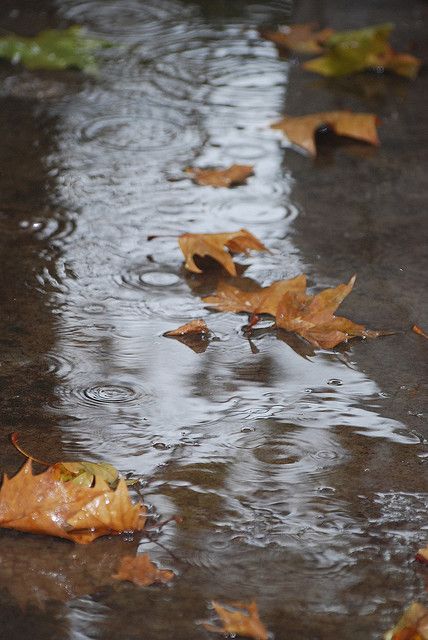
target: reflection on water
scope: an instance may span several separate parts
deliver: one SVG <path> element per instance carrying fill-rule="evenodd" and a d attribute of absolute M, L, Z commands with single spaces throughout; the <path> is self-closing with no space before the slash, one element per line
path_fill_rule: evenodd
<path fill-rule="evenodd" d="M 352 354 L 307 351 L 268 332 L 256 330 L 250 344 L 241 333 L 245 318 L 205 310 L 199 296 L 215 289 L 212 277 L 185 274 L 175 236 L 185 231 L 206 232 L 233 230 L 244 225 L 272 249 L 272 254 L 238 258 L 247 275 L 264 284 L 305 271 L 306 263 L 292 239 L 293 222 L 299 212 L 291 196 L 293 178 L 282 166 L 281 147 L 265 125 L 281 116 L 290 62 L 278 58 L 275 47 L 258 37 L 255 24 L 287 16 L 287 3 L 237 3 L 229 15 L 204 3 L 129 0 L 125 2 L 56 0 L 61 18 L 86 24 L 94 34 L 114 40 L 119 46 L 105 51 L 100 77 L 60 94 L 46 106 L 57 119 L 54 148 L 45 154 L 56 205 L 52 214 L 21 218 L 12 233 L 40 238 L 50 247 L 46 262 L 28 276 L 27 288 L 45 299 L 55 321 L 56 342 L 47 348 L 46 363 L 54 378 L 52 396 L 44 401 L 44 409 L 60 426 L 64 457 L 106 459 L 124 472 L 141 475 L 147 502 L 165 517 L 177 513 L 184 517 L 184 525 L 163 530 L 158 545 L 144 538 L 141 545 L 179 576 L 169 589 L 140 590 L 110 582 L 112 556 L 123 554 L 131 543 L 99 541 L 87 553 L 59 541 L 11 539 L 41 563 L 34 566 L 36 600 L 79 598 L 56 612 L 69 625 L 69 638 L 193 638 L 207 636 L 194 623 L 205 616 L 207 599 L 256 597 L 267 625 L 281 638 L 286 628 L 296 638 L 335 638 L 340 625 L 343 637 L 378 637 L 395 605 L 412 597 L 419 584 L 407 567 L 419 534 L 417 525 L 424 512 L 424 493 L 412 493 L 406 473 L 394 493 L 385 481 L 385 469 L 407 459 L 413 463 L 422 449 L 419 437 L 383 414 L 381 389 L 353 365 Z M 227 191 L 197 187 L 181 171 L 186 165 L 226 165 L 234 162 L 255 163 L 255 173 L 246 186 Z M 161 336 L 163 332 L 196 317 L 204 317 L 216 337 L 202 354 Z M 1 581 L 9 582 L 11 547 L 3 550 Z M 31 597 L 10 585 L 11 594 L 19 601 Z M 40 458 L 54 455 L 39 442 Z M 16 93 L 20 76 L 8 83 Z M 393 527 L 400 529 L 398 551 Z"/>

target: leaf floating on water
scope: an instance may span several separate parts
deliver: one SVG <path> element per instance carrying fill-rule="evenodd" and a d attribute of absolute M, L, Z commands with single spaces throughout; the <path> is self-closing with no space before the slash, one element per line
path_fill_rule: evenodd
<path fill-rule="evenodd" d="M 379 145 L 379 141 L 376 126 L 379 120 L 375 114 L 367 113 L 355 113 L 348 111 L 333 111 L 331 112 L 323 112 L 297 117 L 286 116 L 281 120 L 271 125 L 271 129 L 278 129 L 294 144 L 305 150 L 312 156 L 316 156 L 316 145 L 315 140 L 316 132 L 321 126 L 326 125 L 337 135 L 353 138 L 374 145 Z"/>
<path fill-rule="evenodd" d="M 428 609 L 419 603 L 415 602 L 408 607 L 395 627 L 387 632 L 384 636 L 384 640 L 428 640 Z"/>
<path fill-rule="evenodd" d="M 96 73 L 97 67 L 94 52 L 112 45 L 103 40 L 87 37 L 79 26 L 73 26 L 63 30 L 44 30 L 34 37 L 23 37 L 13 34 L 0 38 L 0 58 L 5 58 L 14 63 L 21 63 L 29 69 L 61 70 L 71 68 L 79 69 L 88 73 Z"/>
<path fill-rule="evenodd" d="M 417 334 L 422 336 L 427 339 L 428 339 L 428 334 L 420 327 L 418 325 L 414 324 L 412 327 L 412 331 Z"/>
<path fill-rule="evenodd" d="M 0 527 L 13 529 L 25 532 L 51 535 L 71 540 L 83 544 L 90 542 L 101 536 L 121 533 L 127 531 L 143 531 L 146 519 L 146 508 L 142 503 L 134 505 L 131 501 L 125 481 L 121 478 L 116 489 L 112 490 L 103 479 L 97 478 L 94 487 L 80 486 L 74 483 L 58 480 L 58 470 L 53 467 L 38 475 L 32 475 L 32 460 L 28 460 L 13 478 L 4 475 L 0 493 Z"/>
<path fill-rule="evenodd" d="M 415 557 L 416 560 L 424 564 L 428 564 L 428 546 L 424 548 L 419 549 Z"/>
<path fill-rule="evenodd" d="M 226 169 L 215 168 L 208 168 L 204 169 L 200 168 L 188 167 L 185 171 L 191 176 L 193 181 L 199 185 L 204 186 L 221 187 L 225 187 L 229 188 L 240 185 L 245 184 L 248 178 L 254 174 L 253 165 L 245 165 L 233 164 L 232 166 Z"/>
<path fill-rule="evenodd" d="M 212 604 L 224 627 L 218 627 L 204 622 L 204 627 L 209 631 L 224 634 L 234 634 L 255 640 L 268 640 L 269 637 L 268 632 L 260 619 L 255 601 L 249 603 L 239 602 L 235 602 L 225 606 L 213 600 Z"/>
<path fill-rule="evenodd" d="M 226 233 L 197 234 L 189 233 L 181 235 L 178 240 L 181 249 L 186 260 L 185 267 L 190 271 L 196 273 L 202 273 L 202 270 L 194 263 L 194 256 L 197 255 L 203 257 L 207 256 L 219 262 L 228 272 L 232 276 L 236 276 L 236 268 L 229 252 L 234 253 L 238 253 L 242 252 L 247 253 L 251 250 L 262 251 L 269 251 L 257 238 L 245 229 L 242 229 L 236 232 Z"/>
<path fill-rule="evenodd" d="M 289 26 L 282 26 L 276 31 L 263 30 L 259 33 L 262 37 L 274 43 L 280 51 L 287 50 L 295 52 L 299 54 L 317 54 L 322 52 L 324 42 L 334 34 L 334 30 L 326 28 L 317 32 L 317 26 L 313 23 L 308 23 L 304 24 L 297 24 Z"/>
<path fill-rule="evenodd" d="M 286 292 L 278 305 L 276 316 L 277 327 L 296 333 L 315 346 L 328 349 L 336 346 L 340 343 L 356 337 L 377 337 L 386 333 L 368 330 L 363 326 L 343 317 L 334 317 L 334 312 L 352 289 L 357 276 L 353 276 L 347 284 L 342 284 L 334 288 L 327 289 L 318 294 L 313 296 L 300 292 Z"/>
<path fill-rule="evenodd" d="M 203 319 L 195 319 L 186 324 L 182 325 L 176 329 L 167 331 L 163 335 L 167 337 L 175 337 L 189 335 L 206 335 L 210 333 L 209 329 L 206 323 Z"/>
<path fill-rule="evenodd" d="M 254 291 L 247 291 L 226 282 L 221 282 L 218 286 L 215 294 L 202 299 L 204 303 L 215 306 L 217 310 L 237 313 L 244 312 L 251 314 L 268 314 L 275 316 L 279 302 L 283 296 L 288 291 L 300 291 L 304 292 L 306 289 L 306 276 L 303 274 L 291 279 L 277 281 L 266 287 L 259 287 Z"/>
<path fill-rule="evenodd" d="M 369 69 L 373 69 L 377 71 L 390 70 L 399 75 L 412 79 L 417 76 L 421 63 L 419 59 L 409 54 L 399 54 L 392 49 L 389 43 L 389 37 L 394 27 L 389 23 L 356 30 L 333 33 L 324 44 L 327 54 L 307 62 L 303 65 L 305 69 L 325 76 L 336 77 L 352 74 Z"/>
<path fill-rule="evenodd" d="M 151 561 L 148 554 L 146 553 L 133 557 L 129 556 L 122 557 L 117 573 L 112 577 L 119 580 L 131 582 L 138 586 L 148 586 L 154 583 L 166 583 L 172 580 L 175 576 L 174 572 L 170 570 L 158 569 L 156 565 Z"/>

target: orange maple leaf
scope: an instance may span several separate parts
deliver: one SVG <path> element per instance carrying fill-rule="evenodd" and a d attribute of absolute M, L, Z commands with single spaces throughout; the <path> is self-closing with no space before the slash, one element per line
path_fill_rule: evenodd
<path fill-rule="evenodd" d="M 363 141 L 373 145 L 379 145 L 379 140 L 376 127 L 378 120 L 376 114 L 366 113 L 353 113 L 349 111 L 332 111 L 330 112 L 323 112 L 297 117 L 286 116 L 281 120 L 271 125 L 271 128 L 280 130 L 292 143 L 306 150 L 310 155 L 315 156 L 316 152 L 315 133 L 322 126 L 328 126 L 336 135 L 348 137 Z"/>
<path fill-rule="evenodd" d="M 276 314 L 276 323 L 278 327 L 300 335 L 313 345 L 323 348 L 333 348 L 338 344 L 354 337 L 378 337 L 382 332 L 368 330 L 362 325 L 357 324 L 346 318 L 333 316 L 334 312 L 344 299 L 352 290 L 356 277 L 354 275 L 348 284 L 342 284 L 334 288 L 327 289 L 314 296 L 299 291 L 295 292 L 289 291 L 284 294 L 278 306 Z"/>
<path fill-rule="evenodd" d="M 414 601 L 405 611 L 403 615 L 395 627 L 389 631 L 384 636 L 384 640 L 428 640 L 428 609 L 421 604 Z"/>
<path fill-rule="evenodd" d="M 117 573 L 112 577 L 119 580 L 132 582 L 138 586 L 148 586 L 154 583 L 166 583 L 173 579 L 175 574 L 170 570 L 158 569 L 156 565 L 151 561 L 148 553 L 135 556 L 126 556 L 122 558 Z"/>
<path fill-rule="evenodd" d="M 141 504 L 132 504 L 125 481 L 121 478 L 116 489 L 112 490 L 103 479 L 97 478 L 93 487 L 81 486 L 72 482 L 64 482 L 58 479 L 58 470 L 51 466 L 41 474 L 33 475 L 31 459 L 27 461 L 13 478 L 4 475 L 0 493 L 0 527 L 13 529 L 25 532 L 51 535 L 71 540 L 83 544 L 90 542 L 101 536 L 121 533 L 125 531 L 141 531 L 144 527 L 146 519 L 146 508 Z"/>
<path fill-rule="evenodd" d="M 209 256 L 218 262 L 227 270 L 230 275 L 236 276 L 236 268 L 229 252 L 236 253 L 242 252 L 247 253 L 251 250 L 262 251 L 269 251 L 257 238 L 245 229 L 242 229 L 236 232 L 224 233 L 198 234 L 187 233 L 180 236 L 178 240 L 181 249 L 186 259 L 185 266 L 187 269 L 195 273 L 202 273 L 202 270 L 194 263 L 194 256 L 197 255 L 202 257 Z"/>
<path fill-rule="evenodd" d="M 224 187 L 229 188 L 240 185 L 245 184 L 248 178 L 254 174 L 253 165 L 244 165 L 234 164 L 226 169 L 204 168 L 189 167 L 185 169 L 186 173 L 190 174 L 194 182 L 201 186 Z"/>
<path fill-rule="evenodd" d="M 306 288 L 306 276 L 302 274 L 293 279 L 277 281 L 266 287 L 257 286 L 257 290 L 244 290 L 226 282 L 222 282 L 218 285 L 216 294 L 202 298 L 203 302 L 215 306 L 216 309 L 235 313 L 244 312 L 251 314 L 269 314 L 275 316 L 279 302 L 283 296 L 288 291 L 300 291 L 304 292 Z"/>
<path fill-rule="evenodd" d="M 204 623 L 205 628 L 210 631 L 223 634 L 234 634 L 256 640 L 268 640 L 268 633 L 259 616 L 257 606 L 255 601 L 248 603 L 238 602 L 234 602 L 229 605 L 224 606 L 216 601 L 212 601 L 212 605 L 223 624 L 223 627 L 218 627 L 208 623 Z"/>
<path fill-rule="evenodd" d="M 264 38 L 271 41 L 276 45 L 280 52 L 283 50 L 290 50 L 300 54 L 315 54 L 320 53 L 324 50 L 322 46 L 325 42 L 334 32 L 334 30 L 327 28 L 317 31 L 317 26 L 311 22 L 304 24 L 297 24 L 289 26 L 281 26 L 277 31 L 261 30 L 260 35 Z"/>

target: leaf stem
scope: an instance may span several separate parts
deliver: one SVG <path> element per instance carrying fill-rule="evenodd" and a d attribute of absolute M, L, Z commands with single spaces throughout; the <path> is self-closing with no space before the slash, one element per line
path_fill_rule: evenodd
<path fill-rule="evenodd" d="M 11 444 L 24 456 L 32 461 L 43 465 L 49 467 L 49 463 L 40 460 L 27 453 L 27 452 L 22 449 L 18 441 L 18 437 L 19 437 L 17 432 L 14 432 L 10 434 Z"/>

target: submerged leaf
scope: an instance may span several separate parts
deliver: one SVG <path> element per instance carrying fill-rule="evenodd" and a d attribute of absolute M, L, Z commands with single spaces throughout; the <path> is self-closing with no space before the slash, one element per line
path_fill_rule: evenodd
<path fill-rule="evenodd" d="M 189 233 L 184 234 L 179 237 L 179 245 L 186 259 L 185 266 L 188 270 L 198 274 L 203 272 L 194 262 L 194 256 L 197 255 L 202 257 L 207 256 L 217 261 L 227 270 L 230 275 L 236 276 L 236 268 L 229 252 L 236 253 L 242 252 L 247 253 L 251 250 L 262 251 L 269 251 L 257 238 L 245 229 L 242 229 L 236 232 L 226 233 L 197 234 Z"/>
<path fill-rule="evenodd" d="M 212 604 L 224 627 L 217 627 L 208 623 L 204 623 L 205 628 L 209 631 L 224 634 L 234 634 L 255 640 L 268 640 L 268 633 L 259 616 L 256 602 L 245 603 L 243 602 L 235 602 L 230 605 L 224 606 L 213 600 Z"/>
<path fill-rule="evenodd" d="M 27 461 L 19 472 L 10 479 L 5 474 L 0 491 L 0 527 L 13 529 L 31 533 L 46 534 L 69 539 L 82 544 L 90 542 L 103 535 L 117 534 L 127 531 L 140 531 L 144 528 L 146 508 L 141 504 L 132 504 L 125 481 L 120 480 L 116 490 L 112 490 L 102 479 L 97 478 L 94 487 L 80 486 L 72 482 L 64 482 L 58 479 L 58 471 L 53 467 L 48 468 L 43 474 L 33 475 L 31 459 Z"/>
<path fill-rule="evenodd" d="M 206 323 L 203 319 L 195 319 L 186 324 L 182 325 L 176 329 L 167 331 L 163 335 L 167 337 L 178 337 L 187 335 L 191 334 L 192 335 L 205 335 L 209 334 L 209 329 Z"/>
<path fill-rule="evenodd" d="M 306 24 L 297 24 L 289 26 L 282 26 L 276 31 L 262 30 L 260 33 L 262 37 L 273 42 L 280 51 L 285 50 L 293 51 L 299 54 L 315 54 L 323 52 L 322 46 L 325 42 L 335 31 L 328 28 L 318 31 L 313 23 Z"/>
<path fill-rule="evenodd" d="M 103 40 L 86 37 L 80 26 L 73 26 L 63 30 L 44 30 L 34 37 L 23 37 L 13 34 L 0 38 L 0 58 L 5 58 L 14 63 L 21 63 L 29 69 L 38 69 L 61 70 L 73 67 L 93 74 L 98 68 L 93 54 L 97 50 L 111 45 Z"/>
<path fill-rule="evenodd" d="M 148 586 L 154 583 L 166 583 L 172 580 L 175 574 L 170 570 L 158 569 L 156 565 L 151 561 L 148 554 L 146 553 L 136 556 L 126 556 L 122 558 L 117 572 L 112 578 L 124 581 L 129 581 L 139 586 Z"/>
<path fill-rule="evenodd" d="M 419 70 L 421 62 L 415 57 L 408 54 L 396 54 L 389 44 L 389 37 L 394 25 L 389 23 L 352 31 L 336 32 L 325 43 L 326 55 L 310 60 L 303 65 L 305 69 L 327 76 L 335 77 L 352 74 L 368 69 L 381 70 L 388 69 L 400 75 L 410 78 L 415 78 Z"/>
<path fill-rule="evenodd" d="M 316 154 L 316 145 L 315 140 L 316 132 L 322 125 L 326 125 L 333 130 L 336 135 L 349 137 L 366 142 L 373 145 L 379 145 L 379 141 L 376 127 L 378 120 L 376 114 L 364 113 L 353 113 L 349 111 L 333 111 L 329 112 L 323 112 L 297 117 L 286 116 L 281 120 L 271 125 L 271 128 L 278 129 L 294 144 L 304 149 L 314 157 Z"/>
<path fill-rule="evenodd" d="M 276 322 L 278 327 L 298 334 L 315 346 L 328 349 L 355 337 L 378 337 L 382 332 L 368 330 L 362 325 L 357 324 L 346 318 L 333 316 L 334 312 L 344 299 L 352 290 L 355 280 L 354 275 L 349 282 L 330 289 L 325 290 L 315 296 L 311 296 L 301 292 L 286 292 L 278 305 L 276 316 Z"/>
<path fill-rule="evenodd" d="M 384 636 L 384 640 L 428 640 L 428 609 L 419 603 L 415 602 L 410 605 L 405 611 L 403 615 L 395 627 L 387 632 Z"/>
<path fill-rule="evenodd" d="M 254 174 L 253 165 L 245 165 L 233 164 L 232 166 L 226 169 L 220 169 L 208 168 L 204 169 L 200 168 L 188 167 L 185 171 L 190 174 L 194 182 L 201 186 L 224 187 L 229 188 L 240 185 L 245 184 L 248 178 Z"/>

